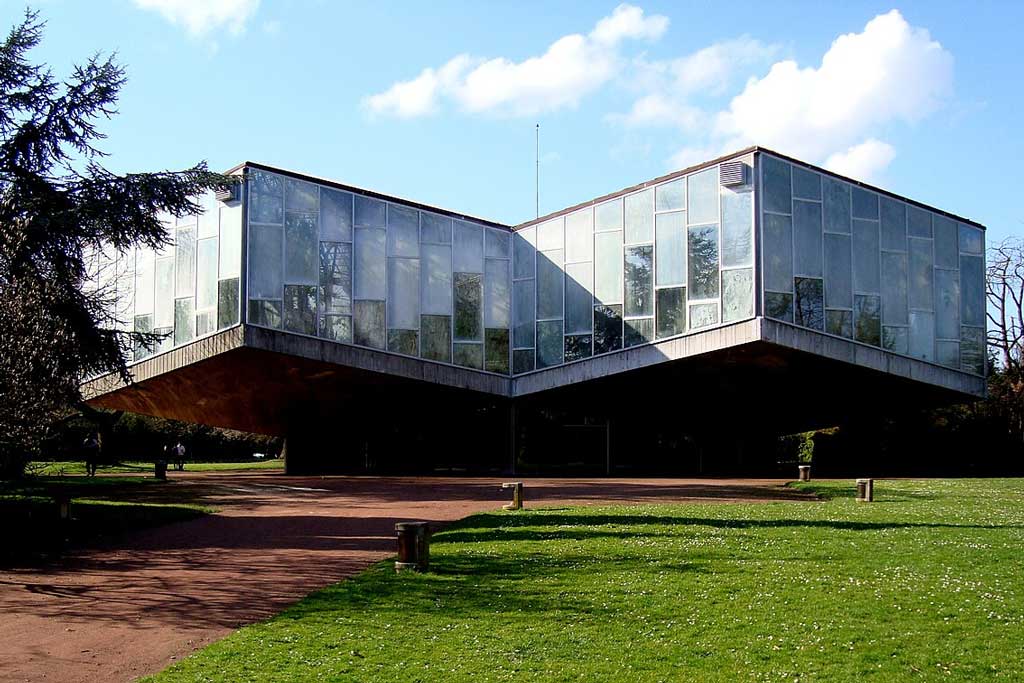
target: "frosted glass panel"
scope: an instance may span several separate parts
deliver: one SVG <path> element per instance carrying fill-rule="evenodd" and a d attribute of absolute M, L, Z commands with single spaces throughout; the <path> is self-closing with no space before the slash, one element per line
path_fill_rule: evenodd
<path fill-rule="evenodd" d="M 623 324 L 622 319 L 622 305 L 599 305 L 594 308 L 594 354 L 605 353 L 620 349 L 622 345 Z"/>
<path fill-rule="evenodd" d="M 314 212 L 319 211 L 319 192 L 316 184 L 292 178 L 285 178 L 285 211 Z"/>
<path fill-rule="evenodd" d="M 656 334 L 659 339 L 684 333 L 686 329 L 686 287 L 674 287 L 656 290 Z"/>
<path fill-rule="evenodd" d="M 881 218 L 881 248 L 886 250 L 903 251 L 907 250 L 906 237 L 906 204 L 883 196 L 880 200 Z"/>
<path fill-rule="evenodd" d="M 386 231 L 382 229 L 355 229 L 354 254 L 355 258 L 354 269 L 354 296 L 358 299 L 365 299 L 384 300 L 386 287 L 385 273 L 386 267 Z M 358 319 L 355 327 L 358 338 L 360 327 Z"/>
<path fill-rule="evenodd" d="M 576 263 L 565 266 L 565 334 L 589 333 L 592 329 L 593 293 L 592 295 L 593 263 Z"/>
<path fill-rule="evenodd" d="M 936 342 L 936 361 L 942 365 L 958 369 L 960 365 L 960 344 L 956 341 L 944 341 L 940 340 Z"/>
<path fill-rule="evenodd" d="M 753 193 L 749 191 L 734 191 L 728 188 L 722 188 L 722 266 L 727 267 L 752 265 L 752 244 L 752 205 Z"/>
<path fill-rule="evenodd" d="M 175 296 L 180 297 L 192 295 L 194 293 L 196 270 L 196 232 L 195 228 L 178 229 L 176 237 L 175 254 L 176 265 L 175 270 L 176 283 L 175 290 Z"/>
<path fill-rule="evenodd" d="M 623 255 L 621 239 L 621 232 L 607 232 L 595 234 L 595 296 L 598 302 L 607 304 L 622 302 L 622 289 Z"/>
<path fill-rule="evenodd" d="M 563 341 L 562 320 L 544 321 L 537 323 L 537 368 L 543 368 L 558 365 L 563 362 Z"/>
<path fill-rule="evenodd" d="M 982 230 L 962 223 L 958 225 L 959 235 L 959 248 L 962 253 L 981 255 L 984 250 L 984 242 Z"/>
<path fill-rule="evenodd" d="M 794 200 L 793 206 L 794 258 L 794 271 L 795 275 L 818 277 L 822 276 L 822 238 L 821 203 Z"/>
<path fill-rule="evenodd" d="M 824 314 L 823 281 L 818 278 L 808 278 L 796 277 L 794 289 L 795 293 L 794 320 L 797 325 L 820 331 L 824 331 Z"/>
<path fill-rule="evenodd" d="M 509 329 L 493 329 L 487 328 L 485 332 L 485 341 L 484 345 L 485 361 L 484 369 L 490 372 L 509 374 Z"/>
<path fill-rule="evenodd" d="M 420 312 L 419 304 L 420 300 L 420 263 L 418 259 L 404 258 L 393 258 L 389 260 L 388 275 L 388 328 L 409 330 L 418 329 Z"/>
<path fill-rule="evenodd" d="M 387 338 L 387 349 L 391 352 L 411 356 L 417 356 L 419 352 L 419 346 L 418 331 L 411 329 L 388 329 Z"/>
<path fill-rule="evenodd" d="M 420 353 L 422 358 L 443 362 L 451 362 L 451 317 L 446 315 L 422 315 L 421 320 L 421 329 L 420 336 L 421 348 Z"/>
<path fill-rule="evenodd" d="M 886 350 L 905 355 L 909 355 L 909 327 L 883 326 L 882 333 L 882 345 Z"/>
<path fill-rule="evenodd" d="M 173 345 L 176 346 L 189 342 L 195 337 L 195 324 L 194 301 L 192 298 L 181 298 L 174 301 L 174 322 Z"/>
<path fill-rule="evenodd" d="M 924 309 L 929 310 L 933 308 L 933 293 L 932 240 L 916 239 L 908 239 L 909 249 L 909 269 L 910 273 L 909 286 L 909 302 L 910 308 Z"/>
<path fill-rule="evenodd" d="M 764 207 L 766 211 L 789 214 L 791 210 L 791 167 L 788 163 L 767 155 L 761 155 L 764 198 Z"/>
<path fill-rule="evenodd" d="M 320 224 L 320 239 L 325 241 L 348 242 L 352 241 L 352 194 L 327 188 L 321 188 L 321 207 L 319 216 Z"/>
<path fill-rule="evenodd" d="M 621 230 L 623 226 L 623 203 L 621 198 L 618 198 L 595 206 L 595 231 L 612 230 Z"/>
<path fill-rule="evenodd" d="M 718 258 L 718 232 L 716 224 L 705 226 L 690 226 L 688 233 L 688 295 L 691 300 L 717 298 L 719 291 Z"/>
<path fill-rule="evenodd" d="M 907 217 L 908 221 L 907 230 L 909 236 L 927 238 L 932 238 L 932 221 L 930 213 L 922 209 L 908 205 L 907 210 Z"/>
<path fill-rule="evenodd" d="M 453 268 L 454 272 L 473 273 L 483 273 L 483 230 L 481 226 L 471 224 L 461 221 L 455 221 L 453 228 Z"/>
<path fill-rule="evenodd" d="M 565 226 L 565 258 L 567 263 L 589 261 L 593 260 L 593 214 L 590 208 L 567 215 Z"/>
<path fill-rule="evenodd" d="M 985 326 L 985 266 L 984 257 L 977 256 L 961 256 L 960 261 L 961 310 L 961 321 L 963 325 L 976 326 Z"/>
<path fill-rule="evenodd" d="M 788 322 L 793 322 L 794 318 L 793 301 L 793 295 L 790 293 L 768 292 L 766 291 L 764 295 L 765 307 L 765 313 L 768 317 Z"/>
<path fill-rule="evenodd" d="M 482 340 L 483 327 L 482 322 L 482 275 L 473 273 L 454 273 L 455 318 L 454 323 L 454 340 L 461 341 Z"/>
<path fill-rule="evenodd" d="M 648 189 L 643 191 L 624 197 L 625 226 L 624 235 L 626 244 L 646 243 L 653 241 L 653 203 L 652 190 Z"/>
<path fill-rule="evenodd" d="M 282 224 L 283 219 L 283 178 L 274 174 L 256 170 L 251 170 L 248 176 L 249 222 Z"/>
<path fill-rule="evenodd" d="M 396 204 L 390 204 L 388 208 L 387 255 L 397 257 L 417 257 L 419 253 L 419 214 L 416 210 Z"/>
<path fill-rule="evenodd" d="M 852 310 L 830 310 L 826 309 L 826 332 L 847 338 L 852 338 L 853 334 L 853 315 Z"/>
<path fill-rule="evenodd" d="M 153 314 L 154 310 L 155 284 L 155 255 L 150 249 L 139 249 L 136 253 L 135 280 L 135 309 L 134 313 L 136 316 Z M 152 329 L 152 319 L 150 319 L 150 329 Z"/>
<path fill-rule="evenodd" d="M 239 277 L 218 281 L 217 328 L 222 329 L 235 325 L 239 322 Z"/>
<path fill-rule="evenodd" d="M 242 259 L 241 253 L 241 211 L 240 206 L 221 206 L 220 211 L 219 272 L 220 278 L 233 277 L 239 277 Z"/>
<path fill-rule="evenodd" d="M 285 282 L 292 284 L 316 284 L 318 277 L 318 231 L 316 214 L 286 212 L 285 227 Z"/>
<path fill-rule="evenodd" d="M 510 324 L 511 294 L 510 287 L 510 264 L 508 260 L 486 259 L 485 264 L 484 289 L 484 324 L 486 328 L 508 328 Z"/>
<path fill-rule="evenodd" d="M 422 281 L 421 285 L 422 307 L 422 312 L 428 314 L 451 315 L 452 311 L 452 286 L 451 249 L 450 245 L 424 244 L 420 246 L 422 253 Z"/>
<path fill-rule="evenodd" d="M 451 244 L 452 240 L 452 218 L 425 212 L 421 212 L 421 242 L 425 243 L 440 244 Z"/>
<path fill-rule="evenodd" d="M 681 178 L 676 180 L 660 185 L 655 188 L 655 193 L 656 211 L 664 211 L 685 210 L 685 178 Z"/>
<path fill-rule="evenodd" d="M 483 369 L 483 345 L 479 343 L 455 343 L 453 346 L 453 364 L 474 369 Z"/>
<path fill-rule="evenodd" d="M 514 348 L 530 348 L 534 347 L 535 297 L 534 280 L 523 280 L 513 282 L 514 310 Z"/>
<path fill-rule="evenodd" d="M 854 300 L 854 318 L 855 340 L 876 346 L 880 346 L 881 340 L 881 296 L 855 295 Z"/>
<path fill-rule="evenodd" d="M 386 225 L 386 204 L 382 201 L 361 195 L 354 195 L 354 227 L 384 228 Z"/>
<path fill-rule="evenodd" d="M 911 311 L 910 316 L 910 355 L 925 360 L 934 360 L 935 333 L 935 318 L 933 312 Z"/>
<path fill-rule="evenodd" d="M 542 251 L 561 250 L 564 246 L 564 219 L 561 217 L 547 221 L 537 226 L 537 250 Z"/>
<path fill-rule="evenodd" d="M 686 281 L 686 251 L 685 212 L 659 213 L 656 218 L 656 284 L 660 286 L 673 285 L 684 285 Z"/>
<path fill-rule="evenodd" d="M 563 314 L 563 287 L 562 254 L 561 249 L 537 254 L 537 315 L 538 319 L 561 318 Z"/>
<path fill-rule="evenodd" d="M 961 343 L 960 349 L 961 357 L 961 368 L 966 371 L 981 375 L 985 373 L 985 329 L 974 327 L 962 327 L 960 335 Z"/>
<path fill-rule="evenodd" d="M 823 184 L 823 207 L 824 231 L 847 234 L 851 232 L 851 201 L 849 185 L 838 180 L 826 176 L 822 178 Z"/>
<path fill-rule="evenodd" d="M 852 214 L 853 218 L 875 220 L 879 220 L 879 208 L 878 195 L 862 188 L 855 186 L 851 188 L 852 194 Z"/>
<path fill-rule="evenodd" d="M 719 218 L 718 213 L 718 199 L 719 195 L 718 168 L 714 167 L 687 177 L 687 187 L 689 218 L 690 224 L 717 222 Z"/>
<path fill-rule="evenodd" d="M 504 230 L 493 228 L 485 228 L 485 257 L 490 258 L 510 258 L 511 254 L 511 233 Z"/>
<path fill-rule="evenodd" d="M 283 229 L 279 226 L 250 225 L 249 234 L 249 298 L 279 299 L 282 295 L 283 277 Z"/>
<path fill-rule="evenodd" d="M 781 216 L 767 213 L 763 218 L 763 227 L 764 251 L 763 260 L 765 272 L 764 277 L 764 287 L 769 290 L 785 292 L 792 288 L 793 268 L 792 239 L 792 219 L 788 216 Z"/>
<path fill-rule="evenodd" d="M 717 324 L 718 322 L 718 308 L 716 304 L 712 303 L 706 304 L 694 304 L 689 307 L 689 323 L 690 329 L 697 329 Z"/>
<path fill-rule="evenodd" d="M 250 300 L 249 302 L 247 322 L 254 325 L 275 328 L 280 328 L 282 320 L 282 306 L 280 300 L 273 301 L 263 300 Z"/>
<path fill-rule="evenodd" d="M 882 319 L 884 324 L 893 325 L 908 325 L 908 276 L 907 253 L 881 252 Z"/>
<path fill-rule="evenodd" d="M 753 269 L 746 269 L 727 270 L 722 272 L 722 312 L 723 322 L 732 322 L 753 317 Z"/>
<path fill-rule="evenodd" d="M 530 278 L 535 277 L 535 250 L 534 246 L 536 235 L 536 228 L 530 227 L 516 232 L 513 237 L 514 253 L 514 275 L 515 279 Z"/>
<path fill-rule="evenodd" d="M 326 314 L 345 315 L 351 315 L 352 290 L 351 271 L 352 245 L 348 243 L 340 242 L 321 242 L 319 246 L 320 254 L 320 302 L 321 312 Z"/>
<path fill-rule="evenodd" d="M 353 308 L 354 312 L 353 327 L 353 339 L 355 344 L 380 349 L 385 349 L 385 303 L 381 301 L 355 301 Z M 360 231 L 356 230 L 357 238 Z"/>
<path fill-rule="evenodd" d="M 825 272 L 825 287 L 826 307 L 852 308 L 852 279 L 851 238 L 847 235 L 829 233 L 824 236 Z"/>
<path fill-rule="evenodd" d="M 877 221 L 869 221 L 854 219 L 853 224 L 852 259 L 853 267 L 853 285 L 856 292 L 878 293 L 880 289 L 879 228 Z"/>
<path fill-rule="evenodd" d="M 199 241 L 197 249 L 197 280 L 196 305 L 198 310 L 215 309 L 217 302 L 217 276 L 218 242 L 217 238 L 210 238 Z M 136 302 L 136 313 L 140 312 L 138 304 L 140 299 L 137 295 Z"/>
<path fill-rule="evenodd" d="M 793 196 L 797 198 L 821 200 L 821 179 L 819 174 L 813 171 L 804 168 L 797 165 L 792 165 L 792 176 Z"/>
<path fill-rule="evenodd" d="M 285 285 L 283 302 L 284 314 L 284 329 L 288 331 L 310 335 L 314 335 L 316 331 L 315 323 L 316 317 L 316 287 L 307 285 Z"/>
<path fill-rule="evenodd" d="M 626 247 L 624 253 L 624 283 L 625 287 L 624 312 L 625 316 L 653 315 L 653 245 Z"/>
<path fill-rule="evenodd" d="M 951 339 L 958 338 L 960 330 L 960 295 L 959 272 L 950 270 L 938 269 L 934 271 L 935 287 L 936 334 L 938 338 Z"/>
<path fill-rule="evenodd" d="M 950 219 L 943 216 L 933 215 L 935 261 L 934 265 L 939 268 L 950 268 L 954 269 L 958 267 L 959 241 L 956 223 Z"/>

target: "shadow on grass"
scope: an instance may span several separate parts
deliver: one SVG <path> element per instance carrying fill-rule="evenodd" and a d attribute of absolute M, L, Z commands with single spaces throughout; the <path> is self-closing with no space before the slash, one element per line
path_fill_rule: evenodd
<path fill-rule="evenodd" d="M 796 491 L 812 494 L 824 500 L 856 499 L 856 485 L 836 485 L 792 482 L 787 486 Z M 941 497 L 933 493 L 928 493 L 921 491 L 896 490 L 879 486 L 880 480 L 875 480 L 874 493 L 874 501 L 881 503 L 904 502 L 921 502 L 937 500 Z"/>

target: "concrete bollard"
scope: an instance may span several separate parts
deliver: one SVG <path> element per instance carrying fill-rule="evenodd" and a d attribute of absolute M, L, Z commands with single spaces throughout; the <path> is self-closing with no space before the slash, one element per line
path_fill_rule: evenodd
<path fill-rule="evenodd" d="M 396 572 L 407 570 L 422 572 L 429 571 L 429 531 L 427 522 L 396 523 L 398 559 L 395 564 Z"/>
<path fill-rule="evenodd" d="M 856 481 L 857 492 L 856 497 L 857 502 L 873 502 L 873 486 L 874 480 L 869 478 L 858 478 Z"/>
<path fill-rule="evenodd" d="M 799 465 L 798 468 L 799 476 L 799 480 L 802 481 L 807 482 L 811 480 L 810 471 L 811 473 L 811 465 Z"/>
<path fill-rule="evenodd" d="M 61 523 L 68 523 L 71 519 L 71 497 L 65 494 L 57 494 L 54 498 L 57 508 L 58 518 Z"/>
<path fill-rule="evenodd" d="M 512 489 L 512 502 L 503 506 L 503 509 L 509 511 L 521 510 L 523 507 L 523 499 L 522 495 L 523 489 L 523 482 L 508 482 L 502 484 L 502 489 Z"/>

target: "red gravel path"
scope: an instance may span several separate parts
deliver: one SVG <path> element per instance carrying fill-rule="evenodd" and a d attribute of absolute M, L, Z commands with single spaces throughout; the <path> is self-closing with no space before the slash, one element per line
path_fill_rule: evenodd
<path fill-rule="evenodd" d="M 269 617 L 310 592 L 357 572 L 394 552 L 394 523 L 411 520 L 446 522 L 501 505 L 510 494 L 499 489 L 500 479 L 320 477 L 287 477 L 274 473 L 185 473 L 174 476 L 174 498 L 215 506 L 220 513 L 118 538 L 105 547 L 78 551 L 42 569 L 0 570 L 0 681 L 51 681 L 115 683 L 159 671 L 180 658 L 243 625 Z M 782 487 L 782 480 L 694 480 L 554 479 L 525 481 L 526 505 L 660 502 L 695 500 L 754 501 L 808 499 Z"/>

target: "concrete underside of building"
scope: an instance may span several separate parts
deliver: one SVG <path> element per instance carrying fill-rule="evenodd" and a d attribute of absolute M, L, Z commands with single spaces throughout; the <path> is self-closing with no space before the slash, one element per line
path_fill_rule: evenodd
<path fill-rule="evenodd" d="M 754 445 L 769 437 L 840 424 L 851 418 L 970 401 L 985 394 L 985 379 L 764 318 L 757 319 L 518 376 L 506 377 L 242 324 L 134 365 L 130 386 L 108 375 L 85 384 L 85 396 L 95 406 L 284 437 L 287 469 L 295 473 L 652 473 L 679 474 L 764 471 L 767 464 Z"/>

